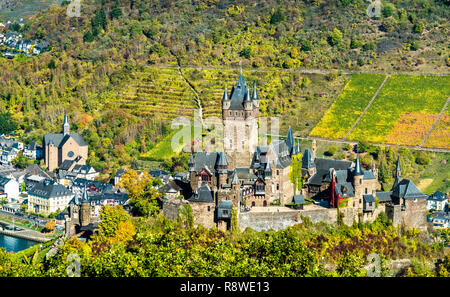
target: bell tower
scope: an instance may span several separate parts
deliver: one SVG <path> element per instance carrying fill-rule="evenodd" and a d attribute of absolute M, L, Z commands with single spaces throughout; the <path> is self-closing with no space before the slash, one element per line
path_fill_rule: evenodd
<path fill-rule="evenodd" d="M 65 112 L 64 122 L 63 127 L 63 134 L 65 135 L 70 134 L 70 125 L 68 121 L 68 119 L 67 112 Z"/>

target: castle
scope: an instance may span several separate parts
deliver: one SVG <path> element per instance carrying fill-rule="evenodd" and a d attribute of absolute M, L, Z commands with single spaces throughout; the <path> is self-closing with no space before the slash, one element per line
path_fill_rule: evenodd
<path fill-rule="evenodd" d="M 79 133 L 71 133 L 67 113 L 65 113 L 63 128 L 62 133 L 54 134 L 46 134 L 43 138 L 44 158 L 45 164 L 48 170 L 51 171 L 61 166 L 62 163 L 67 160 L 75 162 L 74 164 L 85 165 L 88 155 L 88 146 Z"/>
<path fill-rule="evenodd" d="M 285 140 L 274 140 L 268 145 L 258 145 L 258 135 L 259 99 L 255 84 L 251 95 L 241 72 L 237 82 L 233 87 L 229 95 L 226 87 L 222 99 L 222 114 L 224 130 L 224 149 L 220 152 L 205 152 L 191 153 L 188 164 L 190 194 L 183 203 L 168 201 L 164 201 L 163 212 L 170 218 L 177 219 L 179 207 L 187 203 L 191 206 L 195 224 L 210 227 L 214 226 L 229 228 L 232 216 L 230 211 L 234 208 L 236 217 L 242 211 L 247 212 L 254 207 L 267 207 L 271 205 L 283 206 L 307 199 L 322 205 L 316 207 L 319 212 L 344 207 L 351 215 L 350 219 L 373 221 L 380 212 L 385 212 L 395 225 L 404 224 L 411 227 L 423 228 L 426 224 L 426 197 L 410 180 L 401 179 L 399 160 L 397 166 L 397 178 L 391 191 L 381 191 L 377 170 L 373 164 L 371 170 L 363 170 L 357 153 L 356 162 L 321 158 L 316 158 L 316 143 L 313 139 L 311 150 L 305 149 L 302 155 L 299 143 L 295 143 L 291 127 Z M 301 177 L 303 184 L 299 194 L 295 195 L 295 186 L 290 177 L 294 166 L 301 166 Z"/>

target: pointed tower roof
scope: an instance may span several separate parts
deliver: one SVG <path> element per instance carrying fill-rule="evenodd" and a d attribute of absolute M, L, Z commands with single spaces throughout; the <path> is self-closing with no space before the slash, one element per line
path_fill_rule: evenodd
<path fill-rule="evenodd" d="M 250 92 L 247 88 L 247 92 L 244 98 L 244 102 L 251 102 Z"/>
<path fill-rule="evenodd" d="M 227 89 L 227 88 L 226 86 L 224 92 L 223 96 L 222 101 L 226 101 L 229 100 Z"/>
<path fill-rule="evenodd" d="M 220 166 L 228 166 L 227 160 L 224 151 L 222 151 L 221 153 L 220 151 L 217 161 L 217 165 Z"/>
<path fill-rule="evenodd" d="M 399 155 L 398 156 L 396 170 L 396 174 L 400 176 L 399 172 L 400 173 L 401 173 L 401 169 Z"/>
<path fill-rule="evenodd" d="M 309 149 L 305 149 L 305 151 L 302 158 L 302 168 L 310 168 L 315 167 L 315 163 L 313 162 L 311 153 Z"/>
<path fill-rule="evenodd" d="M 87 191 L 85 186 L 82 194 L 82 202 L 88 202 L 89 198 L 88 200 L 88 196 Z"/>
<path fill-rule="evenodd" d="M 286 140 L 285 142 L 289 149 L 289 153 L 292 154 L 295 145 L 295 141 L 294 139 L 292 129 L 290 125 Z"/>
<path fill-rule="evenodd" d="M 255 81 L 254 86 L 252 97 L 252 100 L 259 100 L 259 98 L 256 87 L 256 83 Z"/>
<path fill-rule="evenodd" d="M 300 143 L 298 141 L 297 144 L 297 148 L 296 152 L 297 154 L 301 153 Z"/>
<path fill-rule="evenodd" d="M 68 119 L 67 111 L 66 113 L 65 111 L 64 124 L 69 124 Z"/>
<path fill-rule="evenodd" d="M 264 171 L 267 172 L 272 172 L 272 170 L 270 166 L 270 165 L 269 161 L 267 164 L 266 162 L 266 166 Z"/>
<path fill-rule="evenodd" d="M 358 153 L 357 155 L 355 167 L 354 174 L 356 176 L 363 175 L 363 174 L 360 162 L 359 155 Z"/>
<path fill-rule="evenodd" d="M 245 80 L 243 76 L 242 70 L 241 69 L 240 75 L 236 84 L 236 86 L 238 86 L 245 87 L 246 85 Z"/>

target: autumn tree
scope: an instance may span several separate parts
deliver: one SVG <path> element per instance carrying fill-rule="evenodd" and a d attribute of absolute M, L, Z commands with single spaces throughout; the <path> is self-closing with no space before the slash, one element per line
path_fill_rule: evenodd
<path fill-rule="evenodd" d="M 157 214 L 159 210 L 157 202 L 157 199 L 161 197 L 161 193 L 157 191 L 156 187 L 161 184 L 161 180 L 152 178 L 149 173 L 144 171 L 140 173 L 134 170 L 128 169 L 122 176 L 119 186 L 123 187 L 127 190 L 130 200 L 133 205 L 133 211 L 138 215 L 143 216 L 147 216 Z"/>

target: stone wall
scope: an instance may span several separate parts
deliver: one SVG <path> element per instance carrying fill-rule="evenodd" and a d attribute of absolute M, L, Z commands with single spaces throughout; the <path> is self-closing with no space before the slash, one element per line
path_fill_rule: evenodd
<path fill-rule="evenodd" d="M 213 203 L 201 202 L 192 202 L 194 203 L 189 203 L 191 207 L 193 216 L 194 216 L 194 224 L 195 226 L 202 225 L 203 227 L 210 228 L 214 226 L 216 226 L 214 212 L 215 214 L 215 204 Z"/>
<path fill-rule="evenodd" d="M 301 223 L 300 217 L 298 211 L 293 210 L 291 211 L 285 211 L 279 212 L 275 211 L 271 211 L 263 212 L 265 211 L 255 212 L 252 211 L 248 212 L 241 212 L 239 215 L 239 226 L 242 231 L 249 227 L 257 231 L 268 230 L 272 229 L 275 230 L 283 229 L 293 225 Z"/>
<path fill-rule="evenodd" d="M 165 217 L 169 219 L 177 221 L 180 209 L 185 205 L 189 204 L 186 200 L 178 199 L 169 199 L 163 201 L 163 212 Z"/>
<path fill-rule="evenodd" d="M 427 226 L 426 215 L 426 199 L 419 199 L 415 200 L 406 200 L 405 205 L 406 211 L 402 211 L 402 223 L 409 228 L 413 228 L 414 227 L 420 230 L 426 230 Z"/>

